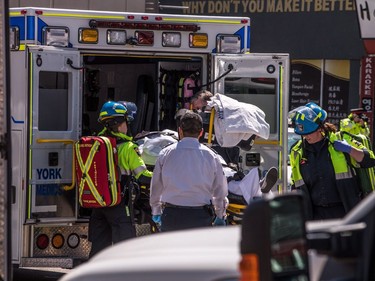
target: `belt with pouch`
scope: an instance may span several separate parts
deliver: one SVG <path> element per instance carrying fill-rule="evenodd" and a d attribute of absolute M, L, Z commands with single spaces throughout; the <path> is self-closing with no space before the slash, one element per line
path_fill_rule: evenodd
<path fill-rule="evenodd" d="M 203 206 L 184 206 L 176 205 L 168 203 L 164 203 L 163 206 L 164 208 L 168 208 L 185 209 L 190 209 L 203 210 L 207 211 L 210 216 L 214 216 L 215 214 L 214 208 L 212 204 L 208 204 Z"/>
<path fill-rule="evenodd" d="M 171 208 L 188 209 L 205 209 L 210 205 L 198 206 L 184 206 L 176 205 L 168 203 L 164 203 L 163 206 L 166 207 Z"/>

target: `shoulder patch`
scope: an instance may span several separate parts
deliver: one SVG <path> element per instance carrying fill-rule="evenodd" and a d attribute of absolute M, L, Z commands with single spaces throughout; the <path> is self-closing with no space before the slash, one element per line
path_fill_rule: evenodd
<path fill-rule="evenodd" d="M 138 156 L 141 156 L 140 152 L 138 147 L 136 147 L 138 146 L 134 147 L 134 151 L 136 152 Z"/>

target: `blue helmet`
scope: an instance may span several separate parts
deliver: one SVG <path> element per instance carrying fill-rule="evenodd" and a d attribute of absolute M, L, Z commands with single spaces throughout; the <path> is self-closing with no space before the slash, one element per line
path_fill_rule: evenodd
<path fill-rule="evenodd" d="M 318 118 L 320 122 L 324 122 L 326 120 L 327 116 L 327 112 L 324 110 L 319 106 L 313 102 L 310 102 L 305 105 L 305 106 L 310 108 L 316 113 Z"/>
<path fill-rule="evenodd" d="M 100 111 L 99 117 L 98 121 L 103 124 L 108 125 L 106 124 L 113 125 L 123 122 L 126 118 L 127 110 L 125 106 L 119 103 L 113 101 L 109 101 L 105 103 L 104 103 Z"/>
<path fill-rule="evenodd" d="M 127 118 L 128 122 L 133 122 L 136 117 L 137 111 L 137 107 L 135 103 L 127 101 L 121 101 L 117 102 L 125 106 L 127 110 Z"/>
<path fill-rule="evenodd" d="M 305 106 L 298 109 L 295 114 L 294 119 L 294 130 L 296 134 L 301 135 L 306 135 L 315 132 L 319 127 L 320 123 L 321 123 L 317 114 L 310 108 Z"/>
<path fill-rule="evenodd" d="M 313 102 L 308 102 L 305 106 L 301 106 L 294 109 L 289 112 L 289 118 L 294 126 L 294 130 L 296 134 L 300 135 L 304 135 L 309 134 L 316 131 L 319 127 L 319 126 L 323 124 L 327 117 L 327 112 L 319 106 Z"/>

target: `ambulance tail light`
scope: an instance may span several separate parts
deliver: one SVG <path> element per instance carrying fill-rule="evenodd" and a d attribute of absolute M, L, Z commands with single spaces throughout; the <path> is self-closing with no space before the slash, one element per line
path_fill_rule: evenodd
<path fill-rule="evenodd" d="M 243 254 L 242 257 L 240 264 L 240 269 L 241 277 L 240 281 L 258 281 L 260 280 L 259 271 L 259 259 L 257 255 L 255 254 Z"/>
<path fill-rule="evenodd" d="M 58 233 L 56 234 L 52 237 L 51 243 L 52 245 L 55 249 L 59 249 L 62 248 L 65 242 L 64 236 L 62 234 Z"/>
<path fill-rule="evenodd" d="M 69 29 L 66 27 L 46 27 L 42 29 L 43 37 L 43 44 L 46 45 L 52 46 L 67 47 L 69 43 Z"/>
<path fill-rule="evenodd" d="M 70 248 L 74 249 L 78 247 L 80 243 L 81 240 L 79 235 L 76 233 L 72 233 L 68 236 L 67 240 L 67 244 Z"/>
<path fill-rule="evenodd" d="M 20 27 L 10 27 L 10 34 L 9 38 L 10 50 L 14 51 L 19 50 L 20 46 L 19 28 Z"/>
<path fill-rule="evenodd" d="M 208 44 L 208 36 L 207 34 L 199 33 L 190 33 L 189 36 L 189 46 L 192 48 L 207 48 Z"/>
<path fill-rule="evenodd" d="M 37 236 L 36 241 L 36 245 L 38 249 L 43 250 L 47 248 L 49 244 L 49 237 L 45 234 L 41 234 Z"/>
<path fill-rule="evenodd" d="M 217 45 L 217 52 L 220 53 L 240 53 L 241 51 L 241 39 L 239 35 L 225 35 L 219 34 L 216 41 Z"/>
<path fill-rule="evenodd" d="M 107 29 L 107 43 L 111 45 L 125 45 L 126 43 L 126 31 L 124 30 L 113 30 L 109 29 L 108 31 Z"/>
<path fill-rule="evenodd" d="M 79 43 L 90 44 L 96 44 L 98 43 L 98 39 L 99 33 L 98 35 L 98 30 L 94 28 L 79 28 L 78 33 L 79 38 L 78 39 Z"/>
<path fill-rule="evenodd" d="M 162 35 L 162 46 L 165 47 L 180 47 L 181 45 L 181 33 L 175 32 L 164 32 Z"/>

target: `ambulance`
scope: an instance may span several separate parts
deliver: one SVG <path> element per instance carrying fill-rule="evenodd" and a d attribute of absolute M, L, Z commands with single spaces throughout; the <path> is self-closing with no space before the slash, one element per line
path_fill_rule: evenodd
<path fill-rule="evenodd" d="M 138 107 L 136 131 L 157 131 L 165 129 L 175 130 L 174 114 L 186 101 L 180 90 L 187 78 L 194 80 L 189 90 L 207 89 L 214 93 L 220 93 L 239 101 L 256 105 L 264 111 L 270 127 L 270 135 L 268 139 L 257 138 L 251 150 L 240 150 L 237 164 L 245 173 L 256 167 L 264 174 L 271 166 L 278 167 L 279 175 L 276 189 L 281 193 L 287 188 L 287 123 L 290 55 L 281 53 L 251 53 L 250 42 L 251 26 L 249 17 L 223 17 L 93 11 L 24 7 L 26 8 L 10 8 L 11 88 L 12 189 L 12 256 L 14 264 L 20 266 L 52 266 L 70 268 L 87 259 L 90 248 L 88 237 L 89 210 L 80 208 L 77 198 L 74 158 L 74 143 L 83 135 L 97 134 L 101 129 L 97 121 L 101 105 L 108 100 L 135 102 Z M 146 231 L 143 224 L 138 224 L 136 233 L 141 236 Z"/>

